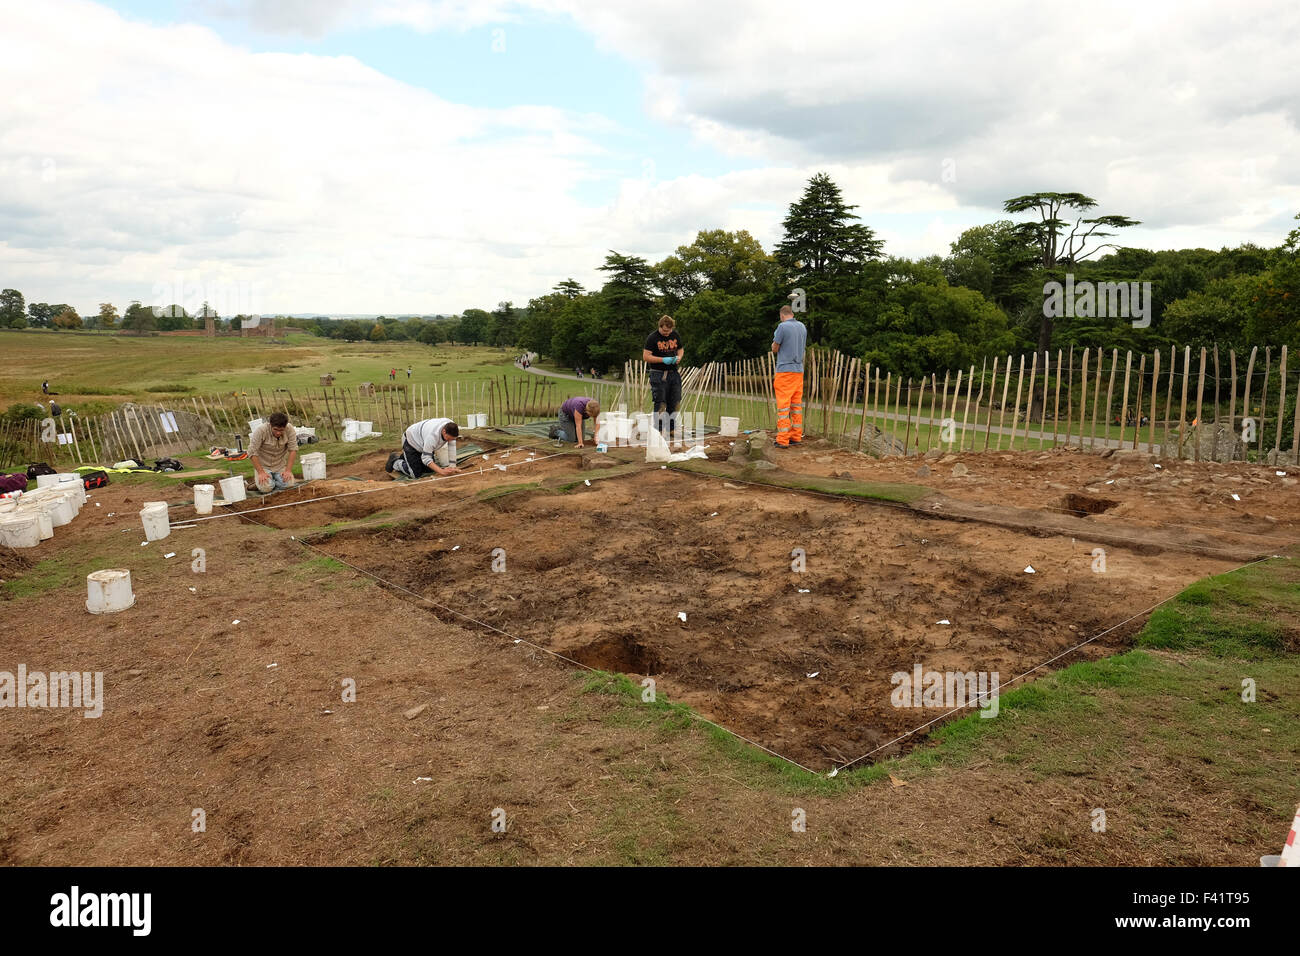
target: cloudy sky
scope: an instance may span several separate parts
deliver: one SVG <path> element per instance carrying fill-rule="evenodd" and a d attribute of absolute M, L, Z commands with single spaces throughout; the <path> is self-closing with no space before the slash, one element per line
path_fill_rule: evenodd
<path fill-rule="evenodd" d="M 748 229 L 770 250 L 788 205 L 816 171 L 828 171 L 895 255 L 943 253 L 964 227 L 998 219 L 1002 199 L 1041 189 L 1086 192 L 1106 211 L 1141 219 L 1125 243 L 1153 248 L 1280 243 L 1300 207 L 1299 5 L 1292 2 L 1121 2 L 842 3 L 778 0 L 126 0 L 0 0 L 0 287 L 16 287 L 31 301 L 67 301 L 85 314 L 102 301 L 187 301 L 201 289 L 224 311 L 433 313 L 524 302 L 569 276 L 596 287 L 607 249 L 659 259 L 704 228 Z"/>

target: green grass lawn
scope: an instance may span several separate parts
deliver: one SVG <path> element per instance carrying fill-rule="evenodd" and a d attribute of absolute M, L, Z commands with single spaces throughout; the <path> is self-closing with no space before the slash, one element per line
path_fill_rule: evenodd
<path fill-rule="evenodd" d="M 406 383 L 405 367 L 412 367 L 411 383 L 483 382 L 513 367 L 514 350 L 452 345 L 429 346 L 413 342 L 347 343 L 300 333 L 290 334 L 282 346 L 251 338 L 156 335 L 140 337 L 95 332 L 0 331 L 0 408 L 17 401 L 31 402 L 41 399 L 40 383 L 48 378 L 61 403 L 90 415 L 127 400 L 156 402 L 173 395 L 202 394 L 286 387 L 295 390 L 318 386 L 321 374 L 334 374 L 336 386 L 354 391 L 361 382 L 387 383 L 389 368 L 399 368 L 398 383 Z"/>

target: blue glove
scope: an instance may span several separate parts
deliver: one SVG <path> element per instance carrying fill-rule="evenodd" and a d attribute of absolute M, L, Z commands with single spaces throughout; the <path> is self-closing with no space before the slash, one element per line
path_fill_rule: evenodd
<path fill-rule="evenodd" d="M 662 359 L 663 365 L 671 365 L 675 364 L 677 360 L 675 356 L 669 356 Z"/>

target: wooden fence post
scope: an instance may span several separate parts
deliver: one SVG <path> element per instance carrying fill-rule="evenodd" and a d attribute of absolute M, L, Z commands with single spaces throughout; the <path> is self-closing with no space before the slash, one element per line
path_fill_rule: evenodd
<path fill-rule="evenodd" d="M 1275 455 L 1280 455 L 1280 444 L 1285 410 L 1286 392 L 1286 385 L 1287 345 L 1283 344 L 1281 353 L 1279 374 L 1280 378 L 1280 385 L 1278 411 L 1278 420 L 1273 451 Z"/>

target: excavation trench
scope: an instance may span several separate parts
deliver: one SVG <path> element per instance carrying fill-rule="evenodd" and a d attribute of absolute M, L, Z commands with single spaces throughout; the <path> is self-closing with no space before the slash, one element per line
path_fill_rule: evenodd
<path fill-rule="evenodd" d="M 898 693 L 900 674 L 995 674 L 1004 683 L 1077 644 L 1082 646 L 1055 666 L 1107 655 L 1125 647 L 1143 622 L 1142 612 L 1199 578 L 1234 566 L 1232 559 L 1144 545 L 1137 550 L 1111 546 L 1105 573 L 1095 573 L 1091 538 L 941 518 L 915 511 L 751 485 L 741 486 L 655 469 L 559 495 L 528 490 L 443 511 L 433 519 L 383 529 L 335 534 L 318 547 L 466 615 L 594 668 L 656 678 L 657 691 L 782 754 L 819 770 L 878 748 L 877 759 L 916 744 L 924 734 L 883 746 L 945 712 Z M 480 627 L 485 639 L 501 639 Z"/>

